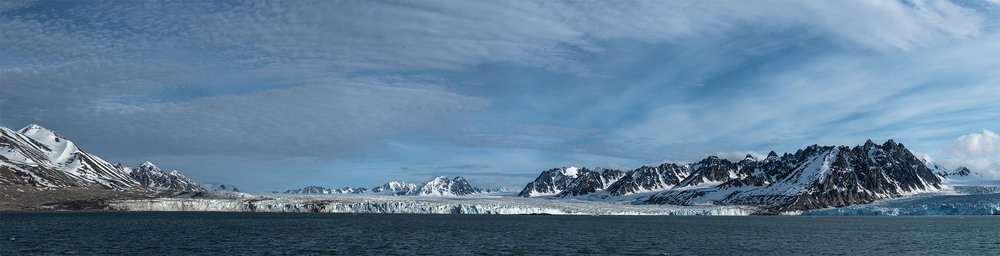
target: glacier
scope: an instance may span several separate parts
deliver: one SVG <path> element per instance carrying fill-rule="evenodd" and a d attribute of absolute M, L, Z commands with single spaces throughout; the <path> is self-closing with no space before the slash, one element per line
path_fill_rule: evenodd
<path fill-rule="evenodd" d="M 565 215 L 708 215 L 741 216 L 760 214 L 769 214 L 762 207 L 742 205 L 691 205 L 643 204 L 638 201 L 624 201 L 596 200 L 585 198 L 532 197 L 528 198 L 503 195 L 411 197 L 371 194 L 287 195 L 276 196 L 267 194 L 256 194 L 238 193 L 206 193 L 200 196 L 117 200 L 108 202 L 106 209 L 124 211 L 209 211 L 232 212 L 300 212 L 355 213 L 434 214 L 542 214 Z M 1000 186 L 962 186 L 949 186 L 934 192 L 913 194 L 877 201 L 869 204 L 801 211 L 785 211 L 783 215 L 1000 215 Z"/>
<path fill-rule="evenodd" d="M 108 203 L 109 210 L 132 211 L 212 211 L 235 212 L 315 212 L 338 213 L 393 213 L 416 214 L 542 214 L 565 215 L 750 215 L 760 210 L 756 206 L 689 206 L 633 204 L 629 202 L 612 202 L 569 199 L 535 198 L 522 198 L 505 196 L 455 197 L 444 196 L 432 197 L 402 197 L 387 195 L 326 195 L 260 196 L 241 193 L 228 193 L 229 197 L 205 198 L 170 198 L 115 200 Z"/>
<path fill-rule="evenodd" d="M 790 214 L 813 215 L 872 215 L 895 216 L 936 215 L 1000 215 L 1000 186 L 950 186 L 938 192 L 916 194 L 908 196 L 877 201 L 872 203 L 861 205 L 855 205 L 838 208 L 819 209 L 800 212 L 790 212 Z"/>

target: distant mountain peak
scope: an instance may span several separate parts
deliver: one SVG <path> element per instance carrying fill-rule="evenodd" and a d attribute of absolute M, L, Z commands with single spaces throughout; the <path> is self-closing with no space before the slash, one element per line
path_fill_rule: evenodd
<path fill-rule="evenodd" d="M 207 191 L 205 189 L 176 170 L 167 173 L 163 171 L 154 164 L 148 161 L 146 161 L 132 171 L 129 175 L 142 184 L 151 187 L 159 189 L 185 191 Z"/>

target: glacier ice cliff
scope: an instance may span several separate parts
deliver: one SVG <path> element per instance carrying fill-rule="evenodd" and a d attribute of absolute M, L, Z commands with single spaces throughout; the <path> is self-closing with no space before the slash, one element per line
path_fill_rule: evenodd
<path fill-rule="evenodd" d="M 562 214 L 585 215 L 751 215 L 759 209 L 748 206 L 685 206 L 663 205 L 637 205 L 624 202 L 613 202 L 560 199 L 493 197 L 466 198 L 450 197 L 417 198 L 409 197 L 405 198 L 380 195 L 325 195 L 323 196 L 298 196 L 235 198 L 166 198 L 123 200 L 112 201 L 107 204 L 111 210 L 134 211 L 224 211 L 247 212 L 318 212 L 341 213 L 401 213 L 424 214 Z"/>
<path fill-rule="evenodd" d="M 898 198 L 879 201 L 870 204 L 849 206 L 840 208 L 820 209 L 800 212 L 804 215 L 883 215 L 894 216 L 917 215 L 1000 215 L 1000 186 L 955 186 L 950 189 L 937 193 L 927 193 Z"/>

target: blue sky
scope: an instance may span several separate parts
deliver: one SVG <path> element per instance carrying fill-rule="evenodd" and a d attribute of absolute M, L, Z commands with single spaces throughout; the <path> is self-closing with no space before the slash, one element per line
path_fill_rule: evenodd
<path fill-rule="evenodd" d="M 632 168 L 646 164 L 695 161 L 712 154 L 737 159 L 748 153 L 791 152 L 809 145 L 854 145 L 891 139 L 949 166 L 965 165 L 1000 178 L 1000 137 L 1000 1 L 969 1 L 400 1 L 0 1 L 0 124 L 17 129 L 33 122 L 54 130 L 109 161 L 134 165 L 149 160 L 168 170 L 177 169 L 194 180 L 232 183 L 245 190 L 282 190 L 309 185 L 371 187 L 392 180 L 422 182 L 439 175 L 464 175 L 478 187 L 506 186 L 517 189 L 545 169 L 562 166 Z"/>

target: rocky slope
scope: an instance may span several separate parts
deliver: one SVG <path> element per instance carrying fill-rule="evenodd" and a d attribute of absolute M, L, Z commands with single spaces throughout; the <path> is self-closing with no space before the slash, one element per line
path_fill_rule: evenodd
<path fill-rule="evenodd" d="M 161 190 L 191 191 L 198 192 L 203 192 L 207 190 L 175 170 L 169 173 L 164 172 L 152 163 L 148 161 L 133 169 L 126 167 L 119 163 L 114 166 L 123 172 L 127 171 L 131 177 L 138 181 L 143 185 Z"/>

